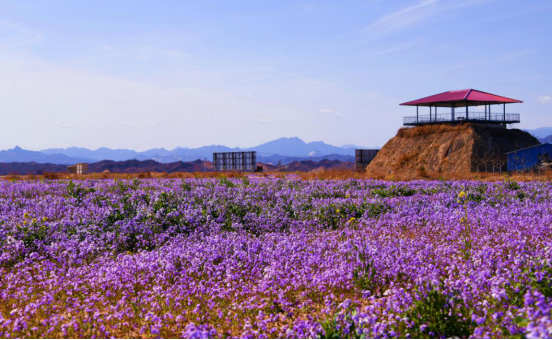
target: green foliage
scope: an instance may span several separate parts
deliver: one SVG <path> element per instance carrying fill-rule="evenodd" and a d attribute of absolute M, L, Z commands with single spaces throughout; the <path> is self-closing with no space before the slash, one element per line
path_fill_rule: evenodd
<path fill-rule="evenodd" d="M 454 296 L 450 296 L 433 288 L 429 291 L 425 293 L 418 290 L 419 295 L 421 295 L 420 299 L 414 301 L 411 307 L 404 314 L 413 324 L 409 329 L 411 338 L 466 338 L 471 335 L 475 326 L 471 320 L 471 314 L 469 309 L 463 306 L 462 301 Z"/>
<path fill-rule="evenodd" d="M 356 211 L 356 213 L 354 217 L 358 218 L 357 216 L 361 217 L 366 212 L 369 217 L 375 218 L 388 211 L 389 210 L 388 206 L 385 205 L 381 203 L 364 203 L 360 205 L 359 204 L 359 208 Z"/>
<path fill-rule="evenodd" d="M 507 178 L 505 181 L 505 187 L 512 191 L 520 190 L 521 188 L 519 184 L 513 179 Z"/>
<path fill-rule="evenodd" d="M 536 268 L 530 267 L 523 269 L 522 276 L 527 279 L 524 281 L 517 281 L 513 284 L 508 284 L 505 288 L 507 295 L 511 304 L 520 307 L 524 307 L 524 297 L 528 290 L 536 290 L 538 291 L 547 298 L 552 299 L 552 272 L 550 264 L 546 264 L 542 270 L 537 270 Z"/>
<path fill-rule="evenodd" d="M 184 178 L 181 182 L 181 187 L 184 192 L 188 192 L 192 190 L 192 187 L 189 182 L 187 182 Z"/>
<path fill-rule="evenodd" d="M 256 213 L 257 209 L 253 207 L 249 207 L 244 205 L 242 205 L 236 202 L 228 202 L 222 213 L 225 217 L 224 225 L 222 229 L 225 231 L 235 231 L 234 226 L 233 228 L 233 223 L 246 224 L 245 216 L 251 211 Z"/>
<path fill-rule="evenodd" d="M 460 222 L 463 226 L 463 229 L 460 236 L 461 236 L 463 242 L 462 244 L 461 251 L 463 258 L 467 261 L 471 259 L 472 250 L 473 246 L 472 239 L 471 226 L 470 224 L 466 202 L 463 198 L 459 198 L 464 201 L 463 202 L 464 213 L 464 217 L 461 218 Z M 478 222 L 480 226 L 480 219 Z M 465 200 L 466 198 L 468 196 L 465 196 Z"/>
<path fill-rule="evenodd" d="M 341 188 L 338 190 L 329 191 L 329 189 L 327 188 L 320 188 L 317 190 L 312 192 L 311 197 L 315 199 L 331 199 L 342 198 L 346 198 L 346 196 L 345 191 Z"/>
<path fill-rule="evenodd" d="M 416 190 L 412 188 L 404 186 L 399 186 L 393 185 L 387 188 L 379 188 L 373 189 L 372 194 L 383 198 L 392 197 L 397 197 L 406 196 L 404 197 L 413 196 L 416 192 Z"/>
<path fill-rule="evenodd" d="M 357 252 L 358 258 L 361 263 L 361 266 L 353 270 L 353 278 L 354 284 L 362 290 L 371 292 L 372 294 L 376 293 L 379 287 L 377 276 L 377 271 L 374 266 L 374 261 L 367 256 L 364 252 L 360 252 L 356 246 L 355 249 Z"/>
<path fill-rule="evenodd" d="M 482 195 L 473 193 L 468 193 L 465 199 L 467 200 L 465 201 L 472 201 L 478 203 L 479 203 L 486 198 Z"/>
<path fill-rule="evenodd" d="M 136 178 L 134 178 L 131 185 L 129 187 L 133 190 L 138 190 L 138 189 L 140 185 L 140 180 Z"/>
<path fill-rule="evenodd" d="M 71 179 L 66 186 L 67 196 L 75 198 L 78 204 L 82 203 L 83 199 L 87 194 L 95 192 L 95 188 L 84 188 L 79 185 L 76 185 Z"/>
<path fill-rule="evenodd" d="M 485 184 L 481 184 L 475 187 L 470 191 L 467 190 L 468 192 L 465 198 L 465 201 L 472 201 L 478 203 L 479 203 L 484 200 L 486 196 L 487 187 Z"/>
<path fill-rule="evenodd" d="M 523 200 L 527 197 L 528 197 L 528 193 L 527 195 L 526 193 L 522 191 L 518 191 L 516 197 L 520 200 L 522 201 Z"/>
<path fill-rule="evenodd" d="M 105 221 L 104 228 L 105 232 L 111 230 L 111 227 L 117 223 L 115 222 L 121 221 L 132 218 L 137 215 L 137 207 L 131 199 L 131 194 L 127 193 L 122 195 L 121 204 L 116 204 L 110 203 L 114 210 L 107 217 Z"/>
<path fill-rule="evenodd" d="M 263 211 L 262 207 L 255 205 L 251 205 L 233 201 L 228 201 L 224 202 L 220 202 L 217 208 L 206 206 L 202 209 L 203 216 L 207 218 L 210 216 L 214 219 L 223 219 L 222 223 L 221 230 L 229 232 L 237 231 L 233 225 L 235 223 L 240 224 L 248 231 L 256 234 L 256 230 L 249 228 L 252 226 L 250 221 L 246 217 L 249 213 L 259 216 Z"/>
<path fill-rule="evenodd" d="M 167 192 L 162 192 L 157 198 L 153 204 L 152 205 L 152 209 L 154 213 L 158 213 L 156 212 L 162 211 L 166 214 L 170 212 L 175 211 L 177 208 L 178 203 L 176 198 L 174 194 Z"/>
<path fill-rule="evenodd" d="M 20 238 L 24 243 L 26 247 L 37 250 L 37 243 L 45 240 L 48 234 L 49 230 L 48 225 L 44 224 L 44 220 L 38 220 L 26 214 L 25 221 L 21 224 L 17 224 L 17 229 L 20 234 Z"/>
<path fill-rule="evenodd" d="M 374 203 L 364 202 L 358 203 L 345 201 L 343 204 L 331 204 L 323 206 L 316 212 L 314 217 L 326 228 L 335 230 L 345 225 L 346 221 L 352 218 L 357 219 L 364 217 L 376 218 L 383 214 L 389 210 L 388 206 L 382 203 Z"/>
<path fill-rule="evenodd" d="M 537 290 L 546 297 L 550 299 L 553 297 L 552 284 L 553 284 L 552 279 L 552 268 L 549 266 L 545 266 L 544 270 L 546 274 L 542 277 L 538 277 L 538 276 L 535 270 L 530 270 L 531 274 L 531 287 L 536 290 Z"/>
<path fill-rule="evenodd" d="M 220 185 L 224 186 L 228 188 L 234 188 L 235 186 L 235 184 L 224 176 L 225 175 L 221 175 L 220 178 Z"/>
<path fill-rule="evenodd" d="M 358 333 L 355 327 L 355 323 L 353 320 L 356 314 L 356 310 L 348 310 L 343 314 L 337 313 L 332 317 L 320 322 L 321 327 L 323 328 L 323 332 L 318 334 L 318 339 L 359 339 L 363 338 L 363 334 L 358 334 Z"/>

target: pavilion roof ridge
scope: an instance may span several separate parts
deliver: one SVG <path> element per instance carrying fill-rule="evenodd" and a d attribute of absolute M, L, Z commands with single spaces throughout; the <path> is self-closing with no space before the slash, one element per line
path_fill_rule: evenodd
<path fill-rule="evenodd" d="M 502 104 L 515 103 L 522 103 L 522 101 L 515 99 L 497 95 L 479 90 L 468 88 L 470 89 L 448 91 L 425 97 L 415 100 L 403 103 L 399 105 L 412 106 L 432 106 L 455 107 Z"/>

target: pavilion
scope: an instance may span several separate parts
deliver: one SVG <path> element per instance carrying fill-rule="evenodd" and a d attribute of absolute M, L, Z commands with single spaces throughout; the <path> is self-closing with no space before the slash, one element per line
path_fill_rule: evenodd
<path fill-rule="evenodd" d="M 507 124 L 520 123 L 520 115 L 517 113 L 506 113 L 505 108 L 505 104 L 518 103 L 522 103 L 522 101 L 492 94 L 472 89 L 450 91 L 399 104 L 403 106 L 416 106 L 417 110 L 416 116 L 403 117 L 403 125 L 408 126 L 415 126 L 431 124 L 455 124 L 463 122 L 469 122 L 485 124 L 493 124 L 506 126 Z M 503 109 L 501 113 L 491 113 L 491 105 L 503 105 Z M 419 107 L 429 107 L 429 115 L 419 115 Z M 469 111 L 469 107 L 475 107 L 478 106 L 484 106 L 484 112 Z M 450 108 L 450 112 L 444 113 L 438 113 L 438 107 L 443 108 Z"/>

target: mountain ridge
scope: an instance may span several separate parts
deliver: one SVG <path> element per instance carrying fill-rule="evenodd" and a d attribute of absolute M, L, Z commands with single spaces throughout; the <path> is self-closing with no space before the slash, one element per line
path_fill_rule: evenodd
<path fill-rule="evenodd" d="M 93 150 L 79 147 L 59 148 L 52 148 L 32 152 L 39 152 L 49 155 L 65 155 L 71 159 L 63 159 L 65 165 L 78 162 L 95 162 L 103 160 L 123 161 L 134 159 L 142 161 L 147 160 L 153 160 L 163 163 L 170 163 L 180 161 L 211 160 L 213 152 L 257 151 L 258 158 L 270 162 L 276 162 L 280 161 L 284 164 L 295 161 L 322 159 L 328 155 L 333 160 L 352 161 L 355 154 L 355 149 L 360 147 L 352 145 L 336 146 L 320 141 L 315 141 L 307 143 L 298 137 L 283 137 L 252 147 L 230 147 L 223 145 L 209 145 L 195 148 L 177 147 L 171 150 L 163 148 L 154 148 L 139 152 L 131 149 L 111 149 L 104 147 Z M 37 159 L 25 159 L 29 161 L 35 161 L 41 163 L 57 163 L 46 157 L 37 157 Z M 4 159 L 5 162 L 10 160 Z"/>

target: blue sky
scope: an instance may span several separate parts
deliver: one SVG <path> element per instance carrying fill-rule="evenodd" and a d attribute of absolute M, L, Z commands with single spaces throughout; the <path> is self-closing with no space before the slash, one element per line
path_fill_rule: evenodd
<path fill-rule="evenodd" d="M 0 1 L 0 150 L 17 146 L 35 150 L 52 147 L 129 148 L 140 150 L 157 147 L 198 146 L 215 144 L 248 147 L 281 137 L 297 136 L 307 141 L 321 140 L 337 145 L 381 146 L 401 128 L 402 117 L 414 114 L 413 108 L 398 106 L 402 102 L 449 90 L 473 88 L 522 100 L 523 104 L 508 105 L 508 112 L 522 113 L 520 128 L 551 126 L 552 58 L 551 1 L 455 0 L 353 1 L 5 1 Z"/>

